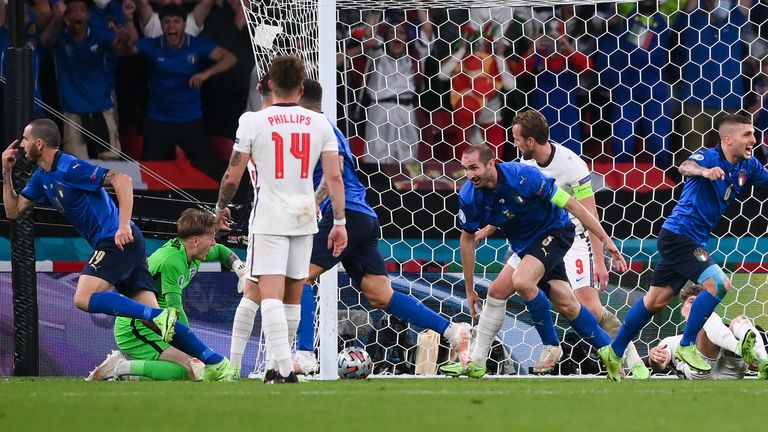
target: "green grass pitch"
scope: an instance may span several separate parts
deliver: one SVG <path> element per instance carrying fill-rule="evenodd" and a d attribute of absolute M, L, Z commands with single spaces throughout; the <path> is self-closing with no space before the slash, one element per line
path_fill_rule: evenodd
<path fill-rule="evenodd" d="M 372 379 L 364 381 L 307 382 L 296 385 L 270 386 L 248 380 L 237 383 L 87 382 L 80 379 L 36 379 L 2 378 L 0 382 L 0 431 L 149 431 L 359 431 L 542 431 L 727 431 L 762 430 L 765 420 L 761 402 L 768 394 L 768 383 L 755 381 L 690 382 L 671 379 L 614 383 L 601 379 L 491 379 L 479 380 L 457 379 Z"/>

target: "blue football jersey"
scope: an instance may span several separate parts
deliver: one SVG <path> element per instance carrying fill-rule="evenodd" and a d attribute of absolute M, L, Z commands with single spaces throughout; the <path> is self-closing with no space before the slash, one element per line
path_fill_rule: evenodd
<path fill-rule="evenodd" d="M 56 156 L 50 172 L 38 167 L 21 193 L 26 199 L 42 204 L 52 205 L 70 221 L 78 231 L 94 249 L 100 240 L 114 236 L 119 226 L 118 208 L 102 186 L 103 179 L 108 170 L 59 151 Z"/>
<path fill-rule="evenodd" d="M 705 246 L 713 229 L 728 207 L 742 192 L 753 184 L 758 185 L 768 185 L 768 171 L 754 158 L 743 160 L 734 165 L 728 162 L 722 152 L 720 144 L 712 148 L 698 151 L 688 158 L 704 168 L 711 168 L 719 166 L 725 174 L 725 178 L 713 181 L 699 176 L 686 179 L 681 196 L 671 215 L 664 223 L 662 227 L 667 230 L 691 238 L 699 244 Z"/>
<path fill-rule="evenodd" d="M 471 234 L 487 225 L 497 226 L 503 231 L 514 252 L 520 253 L 545 232 L 573 225 L 570 221 L 566 211 L 554 205 L 551 200 L 558 189 L 554 179 L 546 176 L 537 169 L 517 162 L 505 162 L 497 165 L 498 183 L 496 190 L 477 189 L 470 181 L 465 182 L 459 193 L 459 204 L 458 219 L 460 227 Z"/>
<path fill-rule="evenodd" d="M 343 180 L 345 191 L 345 209 L 351 210 L 366 214 L 372 217 L 377 218 L 376 214 L 365 199 L 366 195 L 366 190 L 357 176 L 357 164 L 356 159 L 350 148 L 347 140 L 339 129 L 331 123 L 339 145 L 339 155 L 343 157 Z M 314 188 L 317 189 L 323 175 L 322 164 L 318 163 L 315 168 L 313 175 Z M 332 211 L 332 207 L 330 201 L 330 196 L 321 203 L 320 209 L 322 214 Z"/>

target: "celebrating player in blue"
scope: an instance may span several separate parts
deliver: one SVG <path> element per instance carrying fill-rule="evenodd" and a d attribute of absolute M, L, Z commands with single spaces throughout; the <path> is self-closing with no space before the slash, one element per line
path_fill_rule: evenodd
<path fill-rule="evenodd" d="M 599 350 L 599 354 L 607 369 L 609 379 L 620 381 L 621 358 L 627 345 L 651 319 L 653 315 L 663 309 L 689 280 L 703 285 L 705 290 L 697 296 L 691 308 L 680 345 L 674 356 L 700 373 L 708 373 L 712 368 L 695 346 L 696 338 L 704 324 L 731 287 L 729 279 L 704 249 L 713 229 L 730 204 L 751 185 L 768 185 L 768 171 L 753 157 L 753 148 L 756 143 L 753 126 L 747 117 L 740 115 L 726 115 L 721 119 L 719 127 L 720 143 L 712 148 L 698 151 L 689 157 L 679 168 L 680 173 L 687 177 L 680 200 L 658 234 L 658 250 L 662 258 L 656 266 L 650 288 L 642 300 L 635 303 L 629 311 L 613 343 Z"/>
<path fill-rule="evenodd" d="M 210 380 L 227 379 L 229 371 L 227 359 L 214 352 L 195 336 L 188 327 L 176 321 L 178 311 L 172 308 L 160 309 L 157 302 L 155 284 L 148 270 L 143 235 L 131 220 L 133 197 L 132 181 L 127 175 L 97 166 L 60 151 L 61 136 L 55 123 L 48 119 L 36 119 L 25 127 L 21 144 L 28 160 L 39 166 L 19 196 L 12 187 L 11 172 L 18 158 L 19 140 L 13 141 L 2 155 L 4 209 L 8 218 L 14 220 L 33 208 L 35 202 L 54 206 L 94 248 L 94 253 L 81 272 L 74 297 L 75 307 L 87 312 L 121 316 L 144 320 L 147 325 L 159 330 L 163 340 L 204 362 L 207 366 L 203 376 Z M 113 186 L 119 203 L 116 207 L 103 186 Z M 106 292 L 112 285 L 116 286 L 118 293 Z"/>
<path fill-rule="evenodd" d="M 545 345 L 559 345 L 551 315 L 548 297 L 552 299 L 577 332 L 587 341 L 597 347 L 608 345 L 611 339 L 600 327 L 594 315 L 579 304 L 569 284 L 563 258 L 572 245 L 575 235 L 575 227 L 568 217 L 568 212 L 572 213 L 588 230 L 600 239 L 614 258 L 614 268 L 621 272 L 626 271 L 626 262 L 595 216 L 538 169 L 516 162 L 496 163 L 493 152 L 487 145 L 472 145 L 465 150 L 461 161 L 468 179 L 460 191 L 458 219 L 461 228 L 460 247 L 468 305 L 473 318 L 479 305 L 479 298 L 474 288 L 475 248 L 475 232 L 488 225 L 499 227 L 507 238 L 512 250 L 522 258 L 516 269 L 506 264 L 491 286 L 476 331 L 493 338 L 500 329 L 505 317 L 507 299 L 516 292 L 522 297 L 528 309 L 535 327 Z M 485 364 L 478 361 L 479 357 L 487 358 L 487 352 L 473 354 L 467 366 L 452 364 L 439 368 L 444 373 L 451 376 L 483 377 L 486 370 Z M 521 125 L 514 125 L 513 132 L 527 136 L 528 132 L 520 131 Z"/>
<path fill-rule="evenodd" d="M 393 290 L 378 244 L 381 234 L 377 215 L 366 201 L 366 190 L 357 176 L 357 163 L 346 139 L 338 128 L 333 126 L 339 145 L 339 153 L 345 187 L 346 215 L 350 231 L 350 244 L 341 256 L 335 257 L 321 246 L 326 242 L 331 223 L 330 202 L 321 167 L 316 168 L 314 175 L 317 201 L 323 216 L 319 224 L 320 230 L 315 236 L 310 268 L 309 282 L 312 282 L 328 269 L 332 268 L 341 261 L 355 286 L 361 289 L 372 306 L 383 310 L 415 325 L 433 330 L 447 339 L 463 365 L 468 361 L 471 329 L 469 323 L 453 323 L 425 306 L 415 298 Z M 307 80 L 304 86 L 305 92 L 300 103 L 310 109 L 321 111 L 322 89 L 317 81 Z M 304 335 L 302 331 L 299 335 L 300 346 L 307 347 Z M 312 327 L 314 321 L 310 319 L 306 324 Z M 305 295 L 302 301 L 307 302 Z"/>

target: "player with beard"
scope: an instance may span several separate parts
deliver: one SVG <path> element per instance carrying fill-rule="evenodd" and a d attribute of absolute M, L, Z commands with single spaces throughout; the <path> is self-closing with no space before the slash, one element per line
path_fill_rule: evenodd
<path fill-rule="evenodd" d="M 193 334 L 187 326 L 177 321 L 178 311 L 172 308 L 160 309 L 156 297 L 157 291 L 147 265 L 144 236 L 132 221 L 133 191 L 131 178 L 124 174 L 88 163 L 60 151 L 61 136 L 54 122 L 48 119 L 37 119 L 25 127 L 22 142 L 14 141 L 2 154 L 4 208 L 8 219 L 15 220 L 30 210 L 38 203 L 55 207 L 93 247 L 94 253 L 81 272 L 74 296 L 74 304 L 78 309 L 91 313 L 100 313 L 138 319 L 160 332 L 162 339 L 206 364 L 205 376 L 210 380 L 228 379 L 231 375 L 228 360 L 212 350 Z M 19 156 L 20 143 L 28 159 L 39 166 L 19 195 L 12 187 L 11 172 Z M 114 187 L 118 206 L 109 197 L 104 186 Z M 107 292 L 113 284 L 118 292 Z"/>

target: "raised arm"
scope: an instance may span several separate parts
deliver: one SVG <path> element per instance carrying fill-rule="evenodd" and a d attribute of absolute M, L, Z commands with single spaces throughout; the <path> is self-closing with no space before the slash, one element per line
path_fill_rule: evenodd
<path fill-rule="evenodd" d="M 702 177 L 711 180 L 724 179 L 725 173 L 720 167 L 704 168 L 694 161 L 689 159 L 683 162 L 678 169 L 681 174 L 688 177 Z"/>
<path fill-rule="evenodd" d="M 2 154 L 3 199 L 3 201 L 6 217 L 10 220 L 14 220 L 22 216 L 34 207 L 34 203 L 22 196 L 18 195 L 13 188 L 12 175 L 12 170 L 18 157 L 18 149 L 19 141 L 15 139 Z"/>
<path fill-rule="evenodd" d="M 215 62 L 213 65 L 204 71 L 194 75 L 190 80 L 190 86 L 199 88 L 209 78 L 214 75 L 230 69 L 237 63 L 236 57 L 229 51 L 221 47 L 217 47 L 211 52 L 210 59 Z"/>
<path fill-rule="evenodd" d="M 142 28 L 146 26 L 150 20 L 154 12 L 150 4 L 149 5 L 149 0 L 137 0 L 137 10 L 139 14 L 140 23 Z"/>
<path fill-rule="evenodd" d="M 45 46 L 51 48 L 55 43 L 61 31 L 63 23 L 63 16 L 67 6 L 63 0 L 57 3 L 53 13 L 53 17 L 48 25 L 47 24 L 42 32 L 40 42 Z"/>
<path fill-rule="evenodd" d="M 211 10 L 215 2 L 214 0 L 200 0 L 197 4 L 192 11 L 191 15 L 195 22 L 198 28 L 202 29 L 206 19 L 210 13 Z"/>
<path fill-rule="evenodd" d="M 132 180 L 128 175 L 112 170 L 108 170 L 104 176 L 103 185 L 113 187 L 118 200 L 119 220 L 119 226 L 115 236 L 115 244 L 121 251 L 124 245 L 134 241 L 130 224 L 131 220 L 133 203 L 133 191 Z"/>

